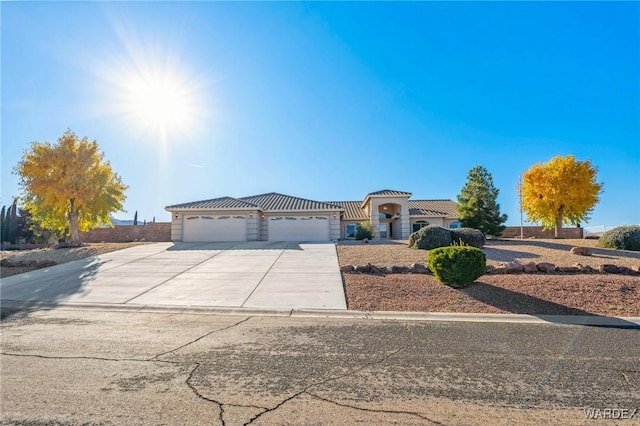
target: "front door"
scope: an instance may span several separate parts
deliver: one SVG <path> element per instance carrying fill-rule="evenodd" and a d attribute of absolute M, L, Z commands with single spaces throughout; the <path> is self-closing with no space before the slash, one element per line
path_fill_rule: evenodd
<path fill-rule="evenodd" d="M 385 239 L 388 238 L 387 233 L 387 223 L 380 223 L 379 226 L 379 231 L 380 237 L 381 239 Z"/>

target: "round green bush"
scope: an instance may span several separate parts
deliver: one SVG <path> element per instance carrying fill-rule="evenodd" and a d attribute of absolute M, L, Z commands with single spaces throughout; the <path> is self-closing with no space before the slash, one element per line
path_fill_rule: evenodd
<path fill-rule="evenodd" d="M 486 241 L 485 235 L 479 229 L 470 228 L 462 227 L 464 228 L 452 229 L 450 231 L 453 243 L 461 245 L 466 245 L 478 248 L 482 248 Z"/>
<path fill-rule="evenodd" d="M 486 256 L 480 249 L 468 246 L 448 246 L 434 249 L 428 252 L 427 259 L 428 267 L 439 281 L 452 286 L 467 287 L 486 272 Z"/>
<path fill-rule="evenodd" d="M 626 226 L 620 226 L 603 233 L 598 242 L 599 247 L 620 249 L 625 250 L 640 251 L 640 225 L 628 225 Z"/>
<path fill-rule="evenodd" d="M 449 246 L 452 242 L 451 233 L 446 229 L 436 225 L 429 225 L 422 228 L 410 236 L 409 241 L 410 247 L 415 247 L 421 249 L 429 250 L 440 247 Z"/>
<path fill-rule="evenodd" d="M 357 226 L 355 232 L 355 240 L 362 240 L 367 239 L 372 240 L 375 234 L 375 230 L 373 226 L 370 222 L 360 222 Z"/>

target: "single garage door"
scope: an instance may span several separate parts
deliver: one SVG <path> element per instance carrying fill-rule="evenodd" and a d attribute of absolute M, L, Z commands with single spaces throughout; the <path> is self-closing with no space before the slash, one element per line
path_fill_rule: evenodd
<path fill-rule="evenodd" d="M 268 221 L 268 231 L 269 241 L 325 241 L 329 240 L 329 216 L 278 216 L 276 217 L 270 217 Z"/>
<path fill-rule="evenodd" d="M 188 242 L 207 242 L 230 241 L 247 241 L 247 232 L 246 217 L 243 215 L 189 215 L 185 217 L 183 227 L 183 241 Z"/>

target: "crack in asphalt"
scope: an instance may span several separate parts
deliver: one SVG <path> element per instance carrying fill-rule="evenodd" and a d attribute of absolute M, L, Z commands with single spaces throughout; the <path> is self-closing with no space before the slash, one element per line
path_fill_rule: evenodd
<path fill-rule="evenodd" d="M 547 371 L 544 377 L 521 403 L 520 408 L 528 408 L 531 401 L 542 389 L 546 384 L 555 374 L 557 370 L 561 367 L 569 353 L 576 345 L 580 336 L 584 333 L 585 327 L 580 327 L 566 347 L 562 354 L 560 354 L 558 358 L 552 366 Z"/>
<path fill-rule="evenodd" d="M 122 358 L 109 358 L 101 357 L 79 356 L 50 356 L 35 354 L 21 354 L 4 352 L 0 352 L 0 355 L 8 356 L 23 357 L 29 357 L 45 359 L 60 360 L 76 360 L 80 359 L 101 361 L 124 362 L 157 362 L 173 364 L 181 364 L 180 362 L 163 360 L 151 359 Z"/>
<path fill-rule="evenodd" d="M 191 371 L 185 382 L 186 384 L 198 398 L 215 404 L 218 406 L 219 414 L 219 419 L 222 426 L 226 425 L 224 418 L 224 404 L 221 402 L 205 396 L 199 392 L 195 385 L 194 386 L 191 382 L 196 371 L 201 367 L 201 363 L 196 363 L 194 368 Z"/>
<path fill-rule="evenodd" d="M 239 325 L 247 321 L 253 317 L 250 316 L 236 323 L 223 328 L 213 330 L 197 338 L 178 347 L 156 355 L 148 360 L 154 360 L 160 357 L 177 351 L 185 347 L 197 342 L 202 339 L 214 333 L 224 331 L 230 329 Z"/>
<path fill-rule="evenodd" d="M 397 414 L 402 414 L 415 416 L 419 418 L 427 421 L 435 425 L 445 426 L 445 424 L 429 418 L 421 414 L 416 412 L 397 410 L 393 410 L 373 409 L 360 407 L 339 402 L 305 391 L 306 394 L 314 398 L 342 407 L 354 409 L 356 410 L 374 413 Z"/>
<path fill-rule="evenodd" d="M 300 391 L 286 398 L 271 408 L 266 409 L 253 417 L 243 425 L 247 426 L 251 424 L 256 420 L 265 414 L 272 413 L 288 402 L 298 397 L 303 394 L 308 394 L 309 389 L 333 381 L 356 374 L 373 365 L 384 363 L 393 356 L 404 350 L 406 348 L 400 348 L 388 354 L 380 360 L 369 362 L 353 370 L 343 374 L 328 378 L 319 382 L 310 384 Z"/>

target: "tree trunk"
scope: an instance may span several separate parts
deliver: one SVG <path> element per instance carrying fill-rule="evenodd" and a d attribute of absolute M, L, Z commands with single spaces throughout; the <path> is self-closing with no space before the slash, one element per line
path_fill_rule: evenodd
<path fill-rule="evenodd" d="M 563 216 L 564 206 L 561 206 L 558 211 L 557 216 L 556 214 L 555 229 L 554 238 L 560 238 L 560 232 L 562 228 L 563 220 Z"/>
<path fill-rule="evenodd" d="M 69 214 L 70 229 L 72 242 L 80 242 L 78 223 L 78 215 L 76 211 L 71 211 Z"/>

